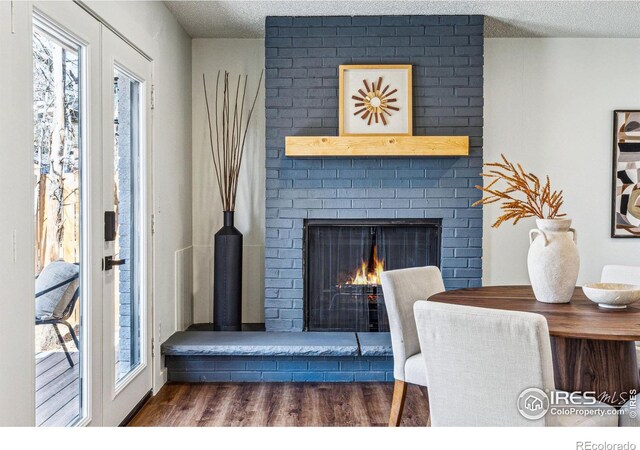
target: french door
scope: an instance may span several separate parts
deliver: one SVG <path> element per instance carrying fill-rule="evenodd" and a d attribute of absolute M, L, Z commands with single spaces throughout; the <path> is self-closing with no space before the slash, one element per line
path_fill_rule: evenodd
<path fill-rule="evenodd" d="M 102 41 L 103 202 L 105 214 L 105 234 L 103 309 L 103 421 L 105 425 L 118 425 L 152 387 L 151 319 L 150 248 L 150 179 L 148 170 L 150 158 L 150 127 L 151 65 L 148 60 L 112 32 L 103 28 Z"/>
<path fill-rule="evenodd" d="M 99 72 L 100 68 L 100 25 L 94 20 L 86 20 L 86 13 L 73 4 L 57 5 L 42 3 L 34 4 L 32 35 L 33 59 L 34 159 L 35 281 L 35 351 L 35 423 L 39 426 L 61 426 L 85 424 L 101 420 L 101 360 L 96 356 L 100 354 L 102 326 L 99 313 L 102 305 L 102 233 L 100 229 L 101 186 L 94 181 L 102 179 L 102 161 L 98 156 L 101 143 L 101 113 Z M 56 289 L 51 288 L 69 281 Z"/>
<path fill-rule="evenodd" d="M 151 113 L 150 108 L 151 62 L 77 5 L 70 2 L 34 2 L 33 7 L 34 76 L 34 186 L 36 233 L 36 329 L 56 331 L 36 333 L 44 349 L 36 350 L 36 424 L 41 425 L 118 425 L 152 387 L 151 316 L 151 208 L 150 147 Z"/>

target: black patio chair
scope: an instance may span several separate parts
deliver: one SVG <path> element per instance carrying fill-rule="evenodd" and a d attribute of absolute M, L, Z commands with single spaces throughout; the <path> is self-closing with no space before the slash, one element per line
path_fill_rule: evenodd
<path fill-rule="evenodd" d="M 60 323 L 67 327 L 77 349 L 79 350 L 79 342 L 74 330 L 68 320 L 74 311 L 79 295 L 80 288 L 79 277 L 79 265 L 62 261 L 55 261 L 43 269 L 37 279 L 46 273 L 47 280 L 65 278 L 50 286 L 45 287 L 36 293 L 36 313 L 40 312 L 35 319 L 35 325 L 52 325 L 63 348 L 67 359 L 71 367 L 75 366 L 58 326 Z"/>

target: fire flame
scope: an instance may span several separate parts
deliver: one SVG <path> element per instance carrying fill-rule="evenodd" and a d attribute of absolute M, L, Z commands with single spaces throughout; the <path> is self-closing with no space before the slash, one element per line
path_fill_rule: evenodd
<path fill-rule="evenodd" d="M 377 248 L 374 246 L 373 259 L 373 267 L 368 267 L 367 262 L 363 260 L 360 267 L 347 283 L 349 285 L 371 285 L 375 286 L 381 284 L 380 275 L 384 270 L 384 261 L 377 258 Z"/>

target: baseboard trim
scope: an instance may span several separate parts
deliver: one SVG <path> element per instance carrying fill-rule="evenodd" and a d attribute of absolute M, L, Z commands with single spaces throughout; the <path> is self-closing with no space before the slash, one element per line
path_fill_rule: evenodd
<path fill-rule="evenodd" d="M 149 400 L 152 396 L 152 390 L 149 390 L 145 395 L 134 407 L 124 419 L 118 426 L 121 427 L 126 427 L 137 414 L 144 406 Z"/>

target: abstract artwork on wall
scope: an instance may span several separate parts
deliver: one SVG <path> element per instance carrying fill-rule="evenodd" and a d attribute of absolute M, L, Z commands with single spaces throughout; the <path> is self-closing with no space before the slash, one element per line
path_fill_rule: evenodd
<path fill-rule="evenodd" d="M 613 171 L 612 222 L 611 236 L 617 238 L 640 237 L 640 110 L 615 110 L 614 115 Z"/>
<path fill-rule="evenodd" d="M 339 72 L 340 99 L 339 108 L 339 135 L 412 135 L 412 65 L 340 65 Z"/>

